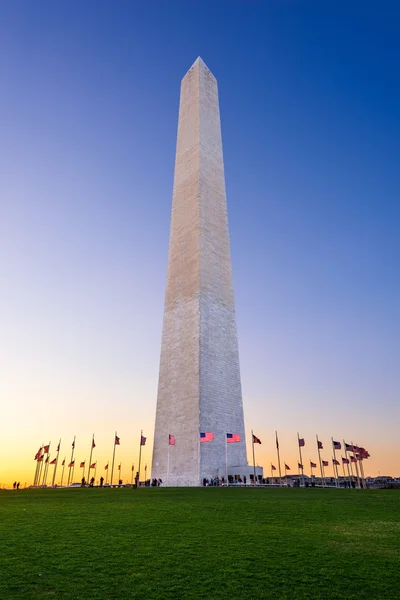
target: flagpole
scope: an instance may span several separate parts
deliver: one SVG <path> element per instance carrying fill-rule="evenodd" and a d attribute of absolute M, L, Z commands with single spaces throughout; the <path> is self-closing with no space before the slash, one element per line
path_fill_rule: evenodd
<path fill-rule="evenodd" d="M 169 481 L 170 463 L 170 448 L 169 439 L 168 442 L 168 447 L 167 464 L 167 487 L 169 487 Z"/>
<path fill-rule="evenodd" d="M 39 476 L 41 468 L 41 461 L 38 461 L 36 477 L 35 485 L 38 486 L 39 486 L 40 482 Z M 43 445 L 40 451 L 39 458 L 42 456 L 43 449 Z"/>
<path fill-rule="evenodd" d="M 45 480 L 47 467 L 48 462 L 46 462 L 48 457 L 48 453 L 47 456 L 45 460 L 44 461 L 43 473 L 42 482 L 42 488 L 45 484 Z"/>
<path fill-rule="evenodd" d="M 357 484 L 359 489 L 361 489 L 360 477 L 359 474 L 358 461 L 356 457 L 354 455 L 355 461 L 355 465 L 357 480 Z"/>
<path fill-rule="evenodd" d="M 141 461 L 141 454 L 142 442 L 142 438 L 143 430 L 141 430 L 140 442 L 139 455 L 139 459 L 138 476 L 138 487 L 140 483 L 140 479 Z"/>
<path fill-rule="evenodd" d="M 90 479 L 90 474 L 91 464 L 93 448 L 94 440 L 94 434 L 93 432 L 92 439 L 90 455 L 88 471 L 88 483 Z"/>
<path fill-rule="evenodd" d="M 351 474 L 350 484 L 350 488 L 352 487 L 353 477 L 353 470 L 351 460 L 348 459 L 346 444 L 343 438 L 344 449 L 345 451 L 346 459 L 350 461 L 347 464 L 349 475 L 349 479 L 350 477 L 350 472 Z"/>
<path fill-rule="evenodd" d="M 362 480 L 364 490 L 367 486 L 366 485 L 364 473 L 363 464 L 363 460 L 361 457 L 359 462 L 360 464 L 360 469 Z"/>
<path fill-rule="evenodd" d="M 63 480 L 64 474 L 65 465 L 66 457 L 65 457 L 63 462 L 64 462 L 62 470 L 61 480 L 60 487 L 62 487 Z"/>
<path fill-rule="evenodd" d="M 253 480 L 254 486 L 256 483 L 256 475 L 255 458 L 254 439 L 253 430 L 251 430 L 252 436 L 252 443 L 253 461 Z"/>
<path fill-rule="evenodd" d="M 41 484 L 42 488 L 44 486 L 44 482 L 46 470 L 46 468 L 47 462 L 46 464 L 46 459 L 43 458 L 43 463 L 41 477 Z"/>
<path fill-rule="evenodd" d="M 356 455 L 355 457 L 355 453 L 354 444 L 352 440 L 351 444 L 353 447 L 353 454 L 356 462 L 355 463 L 356 468 L 357 478 L 358 487 L 361 488 L 360 481 L 358 465 L 358 461 Z"/>
<path fill-rule="evenodd" d="M 38 461 L 36 457 L 35 459 L 36 464 L 35 471 L 33 485 L 34 486 L 36 486 L 36 482 L 38 466 Z M 40 457 L 40 454 L 39 455 Z"/>
<path fill-rule="evenodd" d="M 278 464 L 280 483 L 281 488 L 283 484 L 282 485 L 281 467 L 280 459 L 279 444 L 277 433 L 277 430 L 276 433 L 276 444 L 277 452 Z"/>
<path fill-rule="evenodd" d="M 41 474 L 43 469 L 44 455 L 41 454 L 43 457 L 40 462 L 38 477 L 38 480 L 37 484 L 39 488 L 41 484 Z"/>
<path fill-rule="evenodd" d="M 113 455 L 112 464 L 111 476 L 110 480 L 110 484 L 112 487 L 113 477 L 114 468 L 115 454 L 116 443 L 117 432 L 115 432 L 114 441 Z"/>
<path fill-rule="evenodd" d="M 49 462 L 49 454 L 48 454 L 46 459 L 44 468 L 42 484 L 44 486 L 46 486 L 47 481 L 47 477 Z"/>
<path fill-rule="evenodd" d="M 359 467 L 361 478 L 361 486 L 364 490 L 366 488 L 365 483 L 363 465 L 363 461 L 359 451 L 358 456 L 359 456 L 357 464 L 359 463 Z M 359 450 L 361 449 L 357 446 L 357 447 Z"/>
<path fill-rule="evenodd" d="M 200 436 L 199 434 L 198 445 L 198 452 L 199 470 L 200 479 L 199 483 L 200 487 L 202 485 L 202 481 L 201 474 L 202 474 L 201 467 L 201 447 Z M 200 432 L 199 433 L 200 435 Z"/>
<path fill-rule="evenodd" d="M 52 481 L 52 487 L 54 487 L 55 480 L 58 463 L 59 454 L 61 441 L 61 439 L 60 437 L 59 443 L 57 447 L 57 450 L 56 463 L 54 467 L 54 469 Z"/>
<path fill-rule="evenodd" d="M 38 473 L 40 466 L 38 458 L 36 461 L 36 466 L 34 480 L 34 486 L 37 486 L 38 480 Z M 38 457 L 39 459 L 42 453 L 43 443 L 42 446 L 40 449 L 38 454 L 40 455 Z"/>
<path fill-rule="evenodd" d="M 46 486 L 47 480 L 48 471 L 50 459 L 50 455 L 48 452 L 47 456 L 44 473 L 43 481 L 43 485 Z"/>
<path fill-rule="evenodd" d="M 322 467 L 322 463 L 321 459 L 320 452 L 319 444 L 318 435 L 316 435 L 317 445 L 319 459 L 320 465 L 320 469 L 323 486 L 324 488 L 325 486 L 325 482 Z"/>
<path fill-rule="evenodd" d="M 36 481 L 38 466 L 38 459 L 41 454 L 41 450 L 38 457 L 38 452 L 35 456 L 35 460 L 36 464 L 34 477 L 33 486 L 36 486 Z"/>
<path fill-rule="evenodd" d="M 109 463 L 107 463 L 107 469 L 105 469 L 106 471 L 106 480 L 105 482 L 107 485 L 108 481 L 108 477 L 109 467 Z"/>
<path fill-rule="evenodd" d="M 84 480 L 85 479 L 84 476 L 85 466 L 85 462 L 84 460 L 83 469 L 82 467 L 83 475 L 82 479 Z"/>
<path fill-rule="evenodd" d="M 96 484 L 96 480 L 97 464 L 97 460 L 95 464 L 94 475 L 94 481 L 95 479 L 94 484 L 94 485 Z"/>
<path fill-rule="evenodd" d="M 228 449 L 227 434 L 225 433 L 226 451 L 226 481 L 227 485 L 229 484 L 228 475 Z"/>
<path fill-rule="evenodd" d="M 49 460 L 46 461 L 48 462 L 45 462 L 45 467 L 43 472 L 43 476 L 42 485 L 45 485 L 47 479 L 47 475 Z M 49 458 L 50 452 L 50 448 L 51 442 L 49 442 L 47 452 L 47 459 L 50 459 Z"/>
<path fill-rule="evenodd" d="M 334 463 L 334 472 L 336 466 L 336 487 L 338 487 L 339 482 L 339 478 L 337 466 L 334 462 L 333 465 Z M 336 452 L 333 441 L 333 437 L 331 437 L 333 452 L 334 459 L 336 462 Z"/>
<path fill-rule="evenodd" d="M 303 486 L 304 488 L 304 469 L 302 459 L 302 457 L 300 443 L 299 433 L 297 431 L 298 442 L 299 454 L 300 458 L 301 472 L 302 472 Z"/>
<path fill-rule="evenodd" d="M 311 476 L 311 480 L 312 482 L 313 474 L 313 468 L 311 460 L 310 459 L 310 464 Z"/>
<path fill-rule="evenodd" d="M 74 436 L 74 438 L 72 446 L 71 456 L 70 465 L 73 461 L 73 459 L 75 447 L 75 440 L 76 436 Z M 71 468 L 73 467 L 69 467 L 68 481 L 67 483 L 68 487 L 70 484 L 71 472 Z"/>
<path fill-rule="evenodd" d="M 347 479 L 345 474 L 345 470 L 343 461 L 343 457 L 341 457 L 342 459 L 342 467 L 344 479 L 345 486 L 346 488 Z"/>

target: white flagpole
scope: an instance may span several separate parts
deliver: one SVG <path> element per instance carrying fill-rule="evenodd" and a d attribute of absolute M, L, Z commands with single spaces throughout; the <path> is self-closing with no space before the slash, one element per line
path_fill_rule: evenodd
<path fill-rule="evenodd" d="M 366 490 L 367 489 L 366 482 L 365 483 L 365 478 L 363 466 L 363 459 L 361 458 L 359 462 L 360 462 L 360 470 L 362 478 L 363 486 Z"/>
<path fill-rule="evenodd" d="M 168 449 L 167 466 L 167 487 L 169 487 L 169 481 L 170 463 L 170 449 L 169 438 L 168 441 Z"/>
<path fill-rule="evenodd" d="M 276 443 L 278 462 L 279 473 L 280 483 L 281 488 L 283 484 L 282 482 L 281 469 L 280 456 L 279 447 L 279 443 L 277 434 L 277 430 L 276 433 Z"/>
<path fill-rule="evenodd" d="M 347 467 L 349 472 L 349 479 L 350 477 L 350 472 L 351 474 L 350 484 L 350 488 L 352 487 L 353 477 L 353 470 L 351 460 L 348 458 L 346 444 L 344 440 L 343 438 L 343 441 L 346 458 L 350 461 L 347 463 Z"/>
<path fill-rule="evenodd" d="M 336 467 L 336 487 L 339 487 L 339 478 L 337 465 L 334 463 L 333 462 L 334 472 Z M 333 451 L 333 455 L 335 462 L 336 460 L 336 452 L 333 441 L 333 437 L 331 437 Z"/>
<path fill-rule="evenodd" d="M 225 432 L 226 449 L 226 482 L 228 486 L 228 447 L 227 436 Z"/>
<path fill-rule="evenodd" d="M 303 488 L 304 486 L 304 471 L 302 457 L 300 443 L 299 433 L 297 431 L 298 445 L 300 459 L 301 469 L 303 484 Z"/>
<path fill-rule="evenodd" d="M 48 452 L 47 456 L 44 471 L 43 481 L 42 485 L 45 486 L 46 486 L 48 470 L 50 459 L 50 455 Z"/>
<path fill-rule="evenodd" d="M 347 478 L 345 472 L 344 464 L 343 462 L 343 458 L 341 455 L 342 467 L 343 473 L 345 486 L 345 488 L 347 484 L 346 481 L 347 483 Z"/>
<path fill-rule="evenodd" d="M 63 481 L 64 473 L 66 458 L 66 456 L 63 461 L 62 470 L 61 480 L 60 487 L 62 487 Z"/>
<path fill-rule="evenodd" d="M 73 478 L 74 466 L 70 466 L 72 467 L 69 467 L 68 478 L 67 486 L 69 486 L 71 482 L 72 484 L 73 482 Z M 72 445 L 70 464 L 74 461 L 75 443 L 76 436 L 74 436 L 74 439 Z M 72 470 L 72 477 L 71 474 L 71 468 Z"/>
<path fill-rule="evenodd" d="M 355 457 L 355 453 L 353 441 L 352 440 L 351 444 L 353 448 L 353 455 L 355 459 L 356 460 L 355 465 L 357 476 L 358 489 L 359 488 L 361 488 L 359 473 L 358 465 L 358 461 L 356 455 Z"/>
<path fill-rule="evenodd" d="M 113 480 L 114 468 L 115 458 L 116 440 L 117 436 L 117 432 L 115 431 L 114 437 L 113 456 L 112 461 L 112 465 L 110 481 L 110 485 L 112 486 Z"/>
<path fill-rule="evenodd" d="M 256 482 L 256 475 L 255 458 L 254 441 L 254 437 L 253 430 L 251 430 L 252 438 L 252 444 L 253 462 L 253 483 L 255 486 Z"/>
<path fill-rule="evenodd" d="M 87 479 L 89 483 L 90 481 L 90 473 L 92 457 L 93 448 L 94 440 L 94 433 L 92 436 L 91 448 L 90 451 L 90 455 L 88 468 L 88 472 Z"/>
<path fill-rule="evenodd" d="M 320 465 L 320 469 L 322 481 L 323 487 L 325 487 L 325 482 L 323 472 L 322 463 L 320 453 L 320 449 L 319 444 L 318 435 L 316 435 L 317 445 L 319 459 Z"/>
<path fill-rule="evenodd" d="M 58 463 L 60 446 L 61 442 L 61 438 L 60 437 L 59 443 L 57 447 L 57 450 L 56 463 L 54 467 L 52 482 L 52 487 L 54 487 L 56 474 Z"/>

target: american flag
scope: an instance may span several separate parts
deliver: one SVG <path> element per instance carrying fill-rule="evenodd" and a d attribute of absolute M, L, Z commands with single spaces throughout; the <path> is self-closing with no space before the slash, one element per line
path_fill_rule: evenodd
<path fill-rule="evenodd" d="M 271 468 L 274 472 L 276 469 L 276 467 L 275 466 L 271 464 Z"/>
<path fill-rule="evenodd" d="M 141 444 L 139 445 L 144 446 L 146 443 L 147 438 L 145 436 L 141 435 Z"/>
<path fill-rule="evenodd" d="M 214 433 L 212 432 L 201 432 L 200 435 L 200 443 L 204 443 L 209 442 L 214 440 Z"/>
<path fill-rule="evenodd" d="M 84 461 L 80 463 L 80 468 L 84 468 L 85 466 L 85 461 Z"/>
<path fill-rule="evenodd" d="M 170 434 L 169 435 L 169 445 L 175 445 L 176 441 L 174 436 Z"/>
<path fill-rule="evenodd" d="M 323 446 L 322 442 L 318 440 L 317 442 L 318 448 L 319 449 L 323 449 Z"/>
<path fill-rule="evenodd" d="M 233 443 L 240 442 L 240 436 L 239 434 L 227 433 L 226 436 L 226 442 L 229 443 Z"/>
<path fill-rule="evenodd" d="M 336 441 L 333 441 L 333 448 L 336 450 L 340 450 L 341 448 L 341 443 Z"/>
<path fill-rule="evenodd" d="M 345 464 L 349 464 L 349 460 L 347 458 L 343 458 L 342 456 L 342 463 Z"/>
<path fill-rule="evenodd" d="M 311 461 L 310 462 L 310 467 L 312 468 L 316 468 L 317 465 Z"/>
<path fill-rule="evenodd" d="M 305 445 L 305 440 L 304 438 L 300 438 L 299 437 L 298 442 L 299 447 L 304 447 Z"/>
<path fill-rule="evenodd" d="M 325 460 L 322 460 L 322 465 L 325 467 L 329 466 L 329 462 Z"/>
<path fill-rule="evenodd" d="M 116 434 L 115 437 L 115 445 L 120 445 L 120 439 Z"/>

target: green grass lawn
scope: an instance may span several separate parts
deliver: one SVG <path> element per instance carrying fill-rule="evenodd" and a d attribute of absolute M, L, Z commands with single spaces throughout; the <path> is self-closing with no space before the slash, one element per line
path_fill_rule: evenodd
<path fill-rule="evenodd" d="M 254 489 L 211 488 L 189 489 L 77 489 L 7 491 L 0 493 L 0 599 L 90 599 L 158 598 L 162 599 L 199 598 L 338 599 L 400 599 L 400 492 L 388 490 Z"/>

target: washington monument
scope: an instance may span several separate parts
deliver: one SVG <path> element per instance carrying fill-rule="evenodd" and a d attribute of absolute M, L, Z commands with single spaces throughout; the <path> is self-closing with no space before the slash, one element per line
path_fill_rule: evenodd
<path fill-rule="evenodd" d="M 217 80 L 199 57 L 183 78 L 181 86 L 166 289 L 152 467 L 152 478 L 161 478 L 166 485 L 199 486 L 204 478 L 226 477 L 226 468 L 247 465 L 245 435 L 229 236 Z M 200 433 L 214 433 L 214 439 L 207 443 L 200 443 Z M 238 443 L 226 443 L 227 432 L 241 437 Z M 175 445 L 169 445 L 169 435 L 174 436 Z"/>

